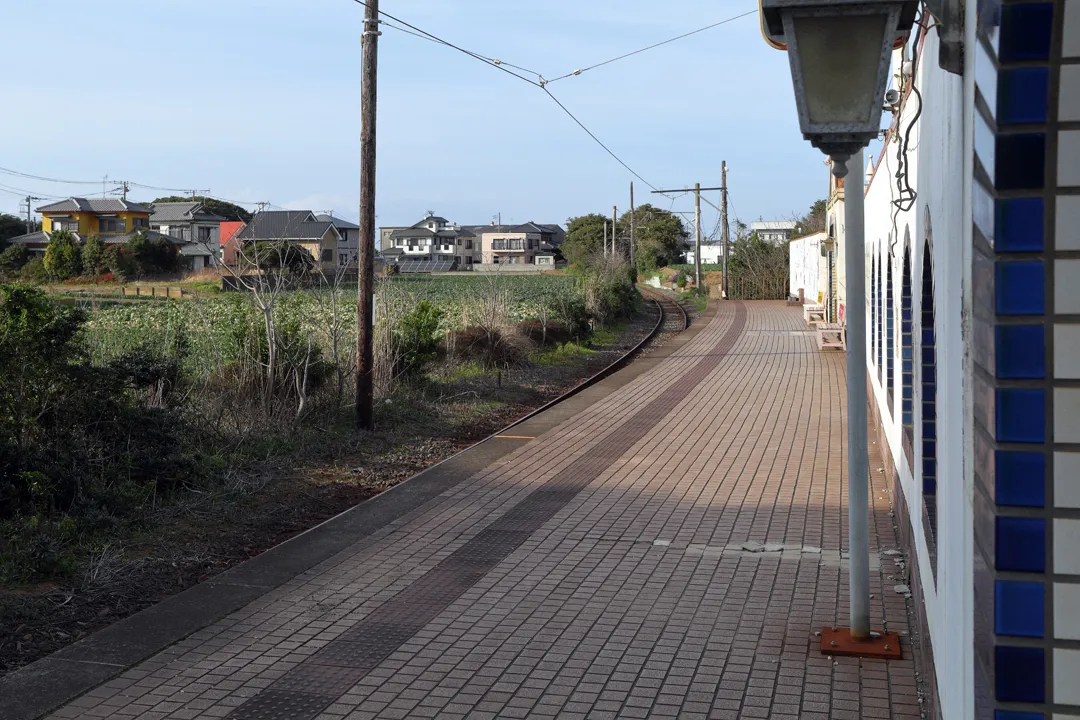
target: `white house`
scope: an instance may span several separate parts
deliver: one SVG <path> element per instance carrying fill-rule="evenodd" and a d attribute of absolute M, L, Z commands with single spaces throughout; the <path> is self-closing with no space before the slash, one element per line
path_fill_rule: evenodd
<path fill-rule="evenodd" d="M 826 261 L 824 256 L 826 233 L 821 232 L 793 239 L 789 243 L 789 294 L 794 297 L 802 297 L 808 302 L 814 303 L 823 301 L 823 278 Z"/>
<path fill-rule="evenodd" d="M 722 243 L 716 244 L 703 244 L 701 245 L 702 264 L 710 264 L 715 265 L 722 264 L 723 260 L 723 247 Z M 696 263 L 695 256 L 695 249 L 693 244 L 686 254 L 687 259 L 687 263 L 692 264 Z"/>
<path fill-rule="evenodd" d="M 967 0 L 967 22 L 929 16 L 893 64 L 901 102 L 866 186 L 860 167 L 848 175 L 846 192 L 865 191 L 865 247 L 847 248 L 842 185 L 831 187 L 826 233 L 837 241 L 830 279 L 837 313 L 865 312 L 872 433 L 882 452 L 914 602 L 924 680 L 924 717 L 1012 720 L 1080 718 L 1080 231 L 1080 0 L 1025 3 Z M 848 299 L 840 272 L 845 250 L 866 254 L 866 297 Z"/>

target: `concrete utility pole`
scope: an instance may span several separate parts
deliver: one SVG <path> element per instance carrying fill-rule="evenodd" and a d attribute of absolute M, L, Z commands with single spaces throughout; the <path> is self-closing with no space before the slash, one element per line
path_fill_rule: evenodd
<path fill-rule="evenodd" d="M 722 298 L 727 299 L 729 290 L 728 273 L 729 239 L 728 204 L 727 175 L 727 170 L 726 161 L 722 161 L 722 194 L 721 198 L 722 216 L 722 253 L 723 257 Z"/>
<path fill-rule="evenodd" d="M 605 257 L 608 255 L 608 225 L 607 220 L 604 220 L 603 226 L 604 228 L 604 238 L 603 253 Z"/>
<path fill-rule="evenodd" d="M 637 270 L 635 262 L 635 217 L 634 186 L 632 180 L 630 186 L 630 261 L 636 279 Z"/>
<path fill-rule="evenodd" d="M 356 405 L 356 423 L 359 430 L 370 430 L 374 428 L 373 389 L 374 356 L 373 351 L 375 223 L 377 85 L 377 55 L 379 31 L 378 24 L 378 0 L 367 0 L 362 38 L 361 159 L 361 181 L 358 274 Z"/>
<path fill-rule="evenodd" d="M 611 237 L 612 255 L 617 256 L 617 215 L 617 210 L 616 206 L 613 206 L 612 219 L 612 228 Z"/>
<path fill-rule="evenodd" d="M 32 201 L 39 200 L 43 199 L 29 194 L 25 199 L 27 207 L 27 217 L 26 222 L 27 234 L 33 233 L 32 208 Z"/>
<path fill-rule="evenodd" d="M 666 190 L 654 190 L 653 194 L 660 194 L 694 192 L 695 198 L 695 281 L 697 294 L 702 295 L 701 248 L 702 233 L 701 232 L 701 192 L 706 191 L 713 191 L 724 190 L 720 187 L 706 188 L 701 188 L 700 183 L 695 183 L 694 188 L 690 189 Z"/>

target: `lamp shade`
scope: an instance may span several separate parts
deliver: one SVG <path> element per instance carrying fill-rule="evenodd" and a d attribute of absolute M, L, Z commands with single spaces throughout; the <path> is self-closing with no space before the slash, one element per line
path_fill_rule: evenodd
<path fill-rule="evenodd" d="M 813 145 L 842 162 L 851 154 L 864 147 L 878 135 L 894 43 L 910 32 L 916 4 L 913 0 L 761 0 L 763 29 L 770 44 L 783 43 L 788 53 L 801 129 L 804 136 Z"/>

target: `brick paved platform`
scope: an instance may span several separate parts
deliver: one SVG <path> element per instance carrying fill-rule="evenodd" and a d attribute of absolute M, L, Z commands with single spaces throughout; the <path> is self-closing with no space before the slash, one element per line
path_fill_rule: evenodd
<path fill-rule="evenodd" d="M 818 351 L 798 309 L 779 303 L 726 303 L 690 341 L 671 353 L 639 361 L 651 365 L 598 401 L 336 556 L 58 710 L 52 717 L 285 719 L 450 718 L 917 718 L 916 679 L 908 637 L 908 600 L 894 592 L 895 557 L 877 553 L 896 547 L 884 476 L 872 472 L 872 612 L 875 628 L 902 632 L 905 660 L 889 662 L 821 657 L 812 633 L 847 618 L 843 354 Z"/>

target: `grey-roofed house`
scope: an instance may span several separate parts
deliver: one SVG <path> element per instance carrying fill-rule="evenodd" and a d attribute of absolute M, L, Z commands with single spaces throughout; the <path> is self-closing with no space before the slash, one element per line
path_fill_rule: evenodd
<path fill-rule="evenodd" d="M 422 220 L 407 228 L 399 228 L 389 233 L 389 247 L 384 242 L 383 249 L 384 257 L 391 248 L 399 250 L 401 261 L 431 261 L 441 267 L 448 263 L 461 269 L 468 269 L 476 260 L 476 236 L 467 229 L 451 223 L 445 218 L 430 214 Z"/>
<path fill-rule="evenodd" d="M 189 202 L 164 202 L 151 204 L 150 226 L 154 230 L 182 241 L 181 254 L 195 270 L 201 269 L 216 264 L 220 259 L 220 223 L 226 219 L 208 211 L 198 201 Z"/>
<path fill-rule="evenodd" d="M 349 264 L 356 265 L 358 261 L 359 239 L 359 225 L 337 217 L 330 213 L 315 214 L 316 221 L 332 223 L 341 235 L 341 239 L 338 249 L 338 263 L 342 266 Z"/>
<path fill-rule="evenodd" d="M 523 224 L 478 226 L 468 228 L 479 236 L 482 249 L 482 265 L 490 267 L 496 265 L 531 265 L 554 266 L 557 250 L 565 234 L 560 226 L 528 222 Z"/>
<path fill-rule="evenodd" d="M 304 248 L 320 263 L 324 271 L 334 271 L 338 264 L 338 250 L 342 235 L 333 222 L 317 220 L 311 211 L 263 211 L 255 214 L 251 220 L 238 235 L 239 240 L 244 245 L 267 241 L 291 241 Z"/>
<path fill-rule="evenodd" d="M 750 232 L 757 235 L 760 240 L 771 243 L 778 244 L 786 242 L 792 238 L 797 226 L 796 221 L 759 221 L 751 222 Z"/>

